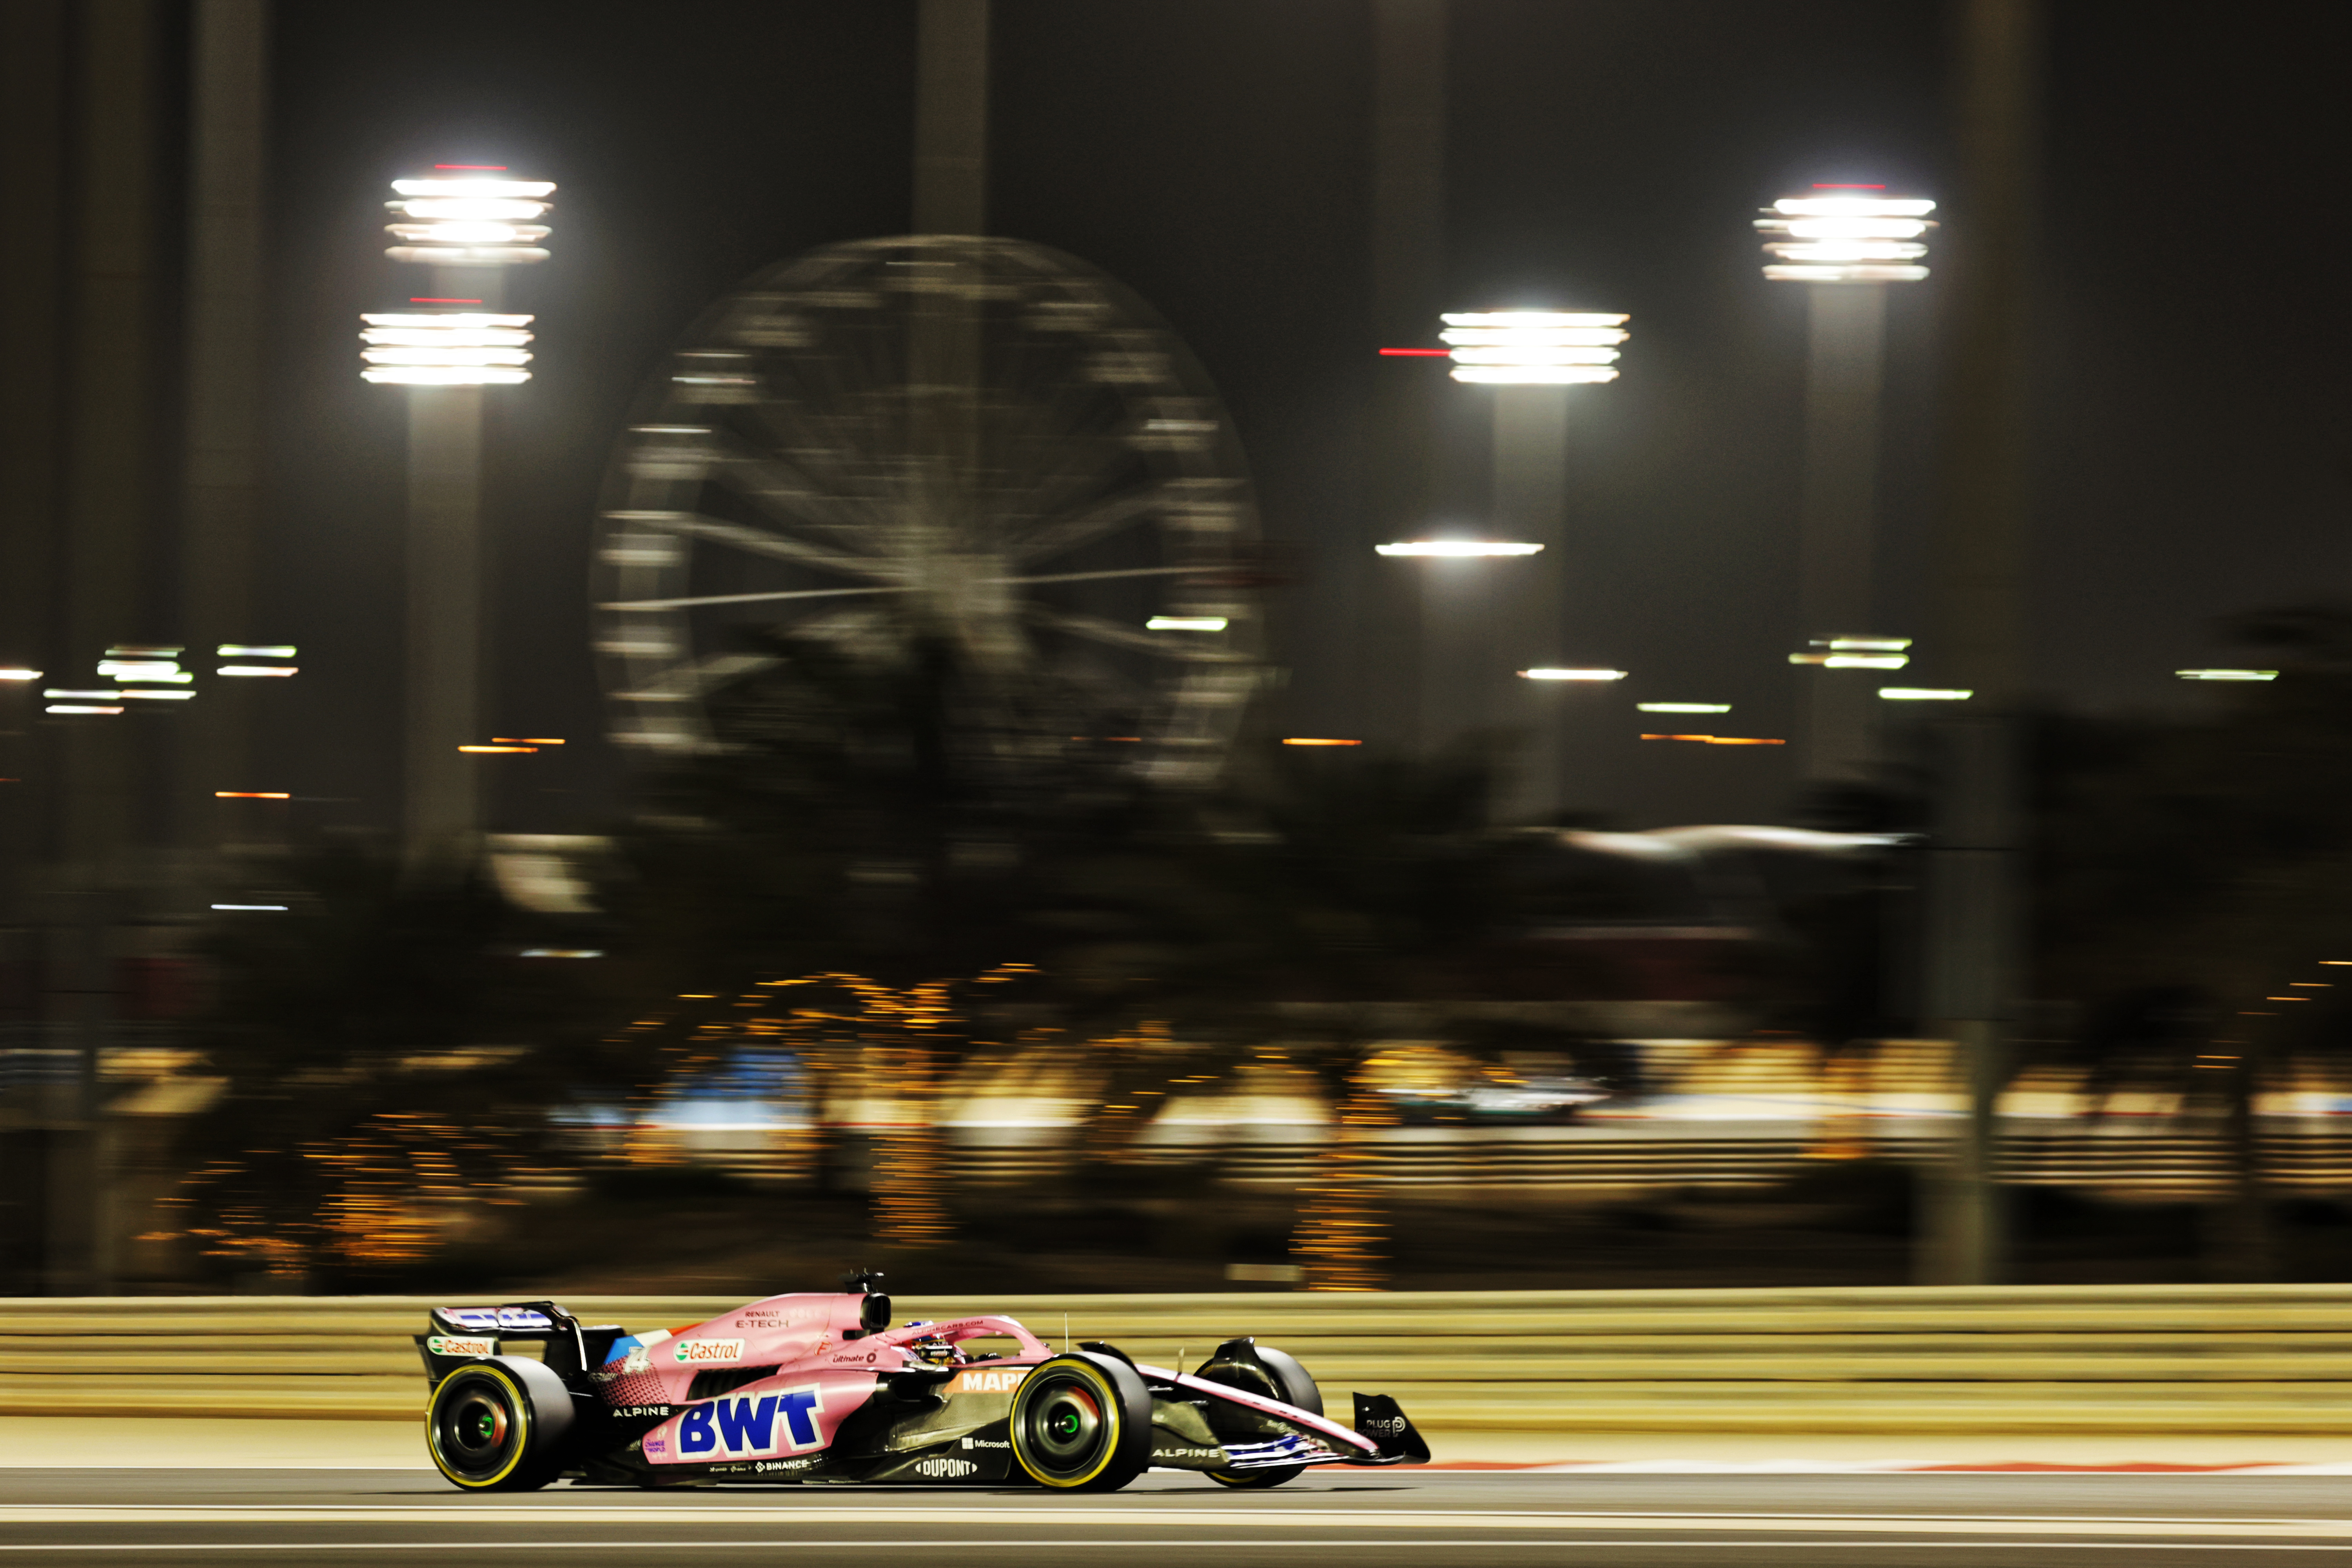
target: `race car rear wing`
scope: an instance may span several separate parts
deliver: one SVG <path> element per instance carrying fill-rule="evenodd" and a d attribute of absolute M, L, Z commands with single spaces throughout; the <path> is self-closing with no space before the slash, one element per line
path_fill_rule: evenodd
<path fill-rule="evenodd" d="M 465 1361 L 536 1345 L 541 1347 L 539 1357 L 561 1376 L 575 1376 L 601 1366 L 624 1331 L 620 1325 L 582 1325 L 577 1318 L 550 1300 L 480 1308 L 433 1308 L 428 1312 L 429 1332 L 414 1337 L 433 1384 Z"/>

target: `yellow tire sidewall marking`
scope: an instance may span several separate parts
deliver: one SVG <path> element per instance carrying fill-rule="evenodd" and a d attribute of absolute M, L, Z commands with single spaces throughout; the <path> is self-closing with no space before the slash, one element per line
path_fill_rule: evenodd
<path fill-rule="evenodd" d="M 1097 1465 L 1083 1476 L 1067 1479 L 1052 1479 L 1041 1474 L 1031 1462 L 1023 1446 L 1024 1424 L 1018 1407 L 1011 1426 L 1015 1456 L 1033 1480 L 1055 1489 L 1066 1489 L 1080 1488 L 1102 1473 L 1115 1457 L 1122 1436 L 1125 1414 L 1117 1391 L 1098 1370 L 1083 1362 L 1071 1361 L 1060 1363 L 1065 1369 L 1079 1372 L 1102 1404 L 1111 1435 Z M 1022 1384 L 1024 1390 L 1034 1376 L 1034 1371 Z M 1049 1361 L 1035 1370 L 1042 1371 L 1057 1363 Z"/>
<path fill-rule="evenodd" d="M 428 1444 L 436 1465 L 446 1478 L 460 1487 L 474 1489 L 488 1489 L 511 1476 L 528 1452 L 531 1415 L 530 1402 L 517 1383 L 501 1369 L 489 1364 L 478 1364 L 450 1374 L 436 1388 L 428 1407 Z M 510 1459 L 495 1475 L 477 1480 L 455 1474 L 441 1455 L 438 1407 L 443 1394 L 451 1381 L 469 1370 L 493 1379 L 509 1393 L 519 1431 Z"/>

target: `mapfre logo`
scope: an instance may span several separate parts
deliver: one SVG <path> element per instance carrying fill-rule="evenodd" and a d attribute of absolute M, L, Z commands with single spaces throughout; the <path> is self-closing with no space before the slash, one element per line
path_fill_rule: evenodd
<path fill-rule="evenodd" d="M 813 1385 L 755 1396 L 722 1397 L 686 1412 L 678 1426 L 678 1453 L 688 1458 L 740 1458 L 815 1447 L 820 1440 L 814 1414 L 822 1408 L 821 1389 Z"/>
<path fill-rule="evenodd" d="M 960 1374 L 953 1386 L 953 1392 L 967 1393 L 998 1393 L 1010 1392 L 1016 1388 L 1026 1374 L 1024 1370 L 1005 1371 L 968 1371 Z"/>
<path fill-rule="evenodd" d="M 682 1363 L 736 1362 L 741 1358 L 745 1343 L 741 1339 L 729 1340 L 683 1340 L 675 1342 L 673 1349 L 674 1361 Z"/>
<path fill-rule="evenodd" d="M 468 1338 L 440 1336 L 429 1336 L 426 1342 L 427 1351 L 436 1355 L 455 1356 L 494 1355 L 498 1349 L 498 1341 L 491 1338 Z"/>

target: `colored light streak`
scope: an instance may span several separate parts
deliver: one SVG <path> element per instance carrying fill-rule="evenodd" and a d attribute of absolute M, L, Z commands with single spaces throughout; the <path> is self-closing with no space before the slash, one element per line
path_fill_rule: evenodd
<path fill-rule="evenodd" d="M 2275 679 L 2279 672 L 2275 670 L 2228 668 L 2176 669 L 2176 677 L 2187 679 L 2212 681 L 2268 681 Z"/>
<path fill-rule="evenodd" d="M 1640 738 L 1643 741 L 1680 742 L 1718 746 L 1778 746 L 1787 744 L 1783 739 L 1770 738 L 1720 736 L 1712 734 L 1681 734 L 1644 733 Z"/>
<path fill-rule="evenodd" d="M 299 667 L 288 666 L 268 666 L 226 665 L 217 668 L 215 673 L 219 676 L 236 678 L 281 678 L 291 677 L 299 673 Z"/>
<path fill-rule="evenodd" d="M 567 742 L 562 739 L 542 738 L 521 738 L 492 737 L 496 744 L 528 747 L 562 746 Z"/>
<path fill-rule="evenodd" d="M 287 912 L 289 906 L 278 904 L 213 903 L 210 907 L 213 910 L 228 911 L 278 912 Z"/>
<path fill-rule="evenodd" d="M 1937 209 L 1937 203 L 1928 199 L 1873 196 L 1786 197 L 1776 201 L 1771 211 L 1783 217 L 1833 216 L 1885 216 L 1923 218 Z M 1884 190 L 1885 186 L 1815 186 L 1819 189 Z"/>
<path fill-rule="evenodd" d="M 1619 378 L 1615 369 L 1572 365 L 1529 365 L 1507 367 L 1482 366 L 1457 364 L 1451 374 L 1453 380 L 1468 384 L 1606 384 Z"/>
<path fill-rule="evenodd" d="M 1919 282 L 1929 276 L 1929 268 L 1915 266 L 1776 264 L 1762 268 L 1767 280 L 1841 283 L 1898 282 Z"/>
<path fill-rule="evenodd" d="M 1637 711 L 1665 713 L 1685 712 L 1690 713 L 1717 713 L 1732 711 L 1732 705 L 1726 703 L 1675 702 L 1651 702 L 1636 704 Z"/>
<path fill-rule="evenodd" d="M 1147 629 L 1156 631 L 1221 632 L 1226 629 L 1228 623 L 1225 617 L 1205 616 L 1162 616 L 1150 617 L 1146 624 Z"/>
<path fill-rule="evenodd" d="M 1376 553 L 1388 557 L 1416 557 L 1455 558 L 1526 556 L 1540 552 L 1544 547 L 1541 543 L 1445 540 L 1394 542 L 1376 546 Z"/>
<path fill-rule="evenodd" d="M 121 682 L 142 682 L 181 684 L 191 681 L 194 676 L 181 668 L 175 659 L 121 659 L 110 658 L 98 663 L 97 673 Z"/>
<path fill-rule="evenodd" d="M 215 791 L 215 799 L 244 799 L 290 800 L 290 794 L 284 792 L 259 792 Z"/>
<path fill-rule="evenodd" d="M 1629 671 L 1607 668 L 1538 668 L 1517 672 L 1521 679 L 1547 681 L 1612 681 L 1627 679 Z"/>
<path fill-rule="evenodd" d="M 0 669 L 0 681 L 26 682 L 40 679 L 45 672 L 28 668 L 14 667 Z"/>
<path fill-rule="evenodd" d="M 1283 739 L 1281 743 L 1286 746 L 1317 747 L 1353 747 L 1361 745 L 1362 742 L 1358 739 L 1314 737 L 1292 737 Z"/>
<path fill-rule="evenodd" d="M 1878 695 L 1882 700 L 1920 701 L 1955 701 L 1970 700 L 1974 694 L 1972 689 L 1929 689 L 1894 687 L 1879 688 Z"/>
<path fill-rule="evenodd" d="M 125 710 L 119 706 L 74 705 L 70 704 L 51 704 L 46 707 L 45 711 L 51 714 L 74 715 L 118 715 Z"/>
<path fill-rule="evenodd" d="M 511 369 L 412 366 L 371 368 L 362 372 L 363 380 L 379 384 L 500 385 L 520 384 L 531 379 L 529 371 Z"/>
<path fill-rule="evenodd" d="M 1382 348 L 1378 351 L 1379 354 L 1385 357 L 1421 357 L 1451 358 L 1451 351 L 1447 349 L 1412 348 Z"/>
<path fill-rule="evenodd" d="M 1908 664 L 1907 655 L 1889 653 L 1796 653 L 1788 656 L 1789 662 L 1795 665 L 1815 665 L 1829 668 L 1900 669 Z"/>
<path fill-rule="evenodd" d="M 519 180 L 449 179 L 408 179 L 391 182 L 395 192 L 404 196 L 496 196 L 537 199 L 552 194 L 558 188 L 552 182 Z"/>
<path fill-rule="evenodd" d="M 533 752 L 538 749 L 534 746 L 512 744 L 462 744 L 457 748 L 461 752 L 472 754 L 503 754 Z"/>
<path fill-rule="evenodd" d="M 298 650 L 293 645 L 251 645 L 222 644 L 215 647 L 215 657 L 235 658 L 288 658 L 295 657 Z"/>

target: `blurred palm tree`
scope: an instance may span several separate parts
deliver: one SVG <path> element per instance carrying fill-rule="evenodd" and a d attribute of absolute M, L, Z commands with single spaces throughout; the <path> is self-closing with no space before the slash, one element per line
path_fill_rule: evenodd
<path fill-rule="evenodd" d="M 2220 686 L 2213 712 L 2188 721 L 2047 720 L 2041 729 L 2035 881 L 2042 994 L 2076 999 L 2092 1022 L 2082 1041 L 2096 1058 L 2094 1083 L 2151 1068 L 2220 1114 L 2231 1152 L 2233 1191 L 2217 1209 L 2213 1251 L 2217 1272 L 2249 1279 L 2274 1271 L 2253 1103 L 2289 1053 L 2339 1049 L 2349 1042 L 2347 970 L 2327 963 L 2351 959 L 2352 796 L 2352 609 L 2324 605 L 2249 614 L 2222 623 L 2222 638 L 2277 670 L 2276 679 Z"/>

